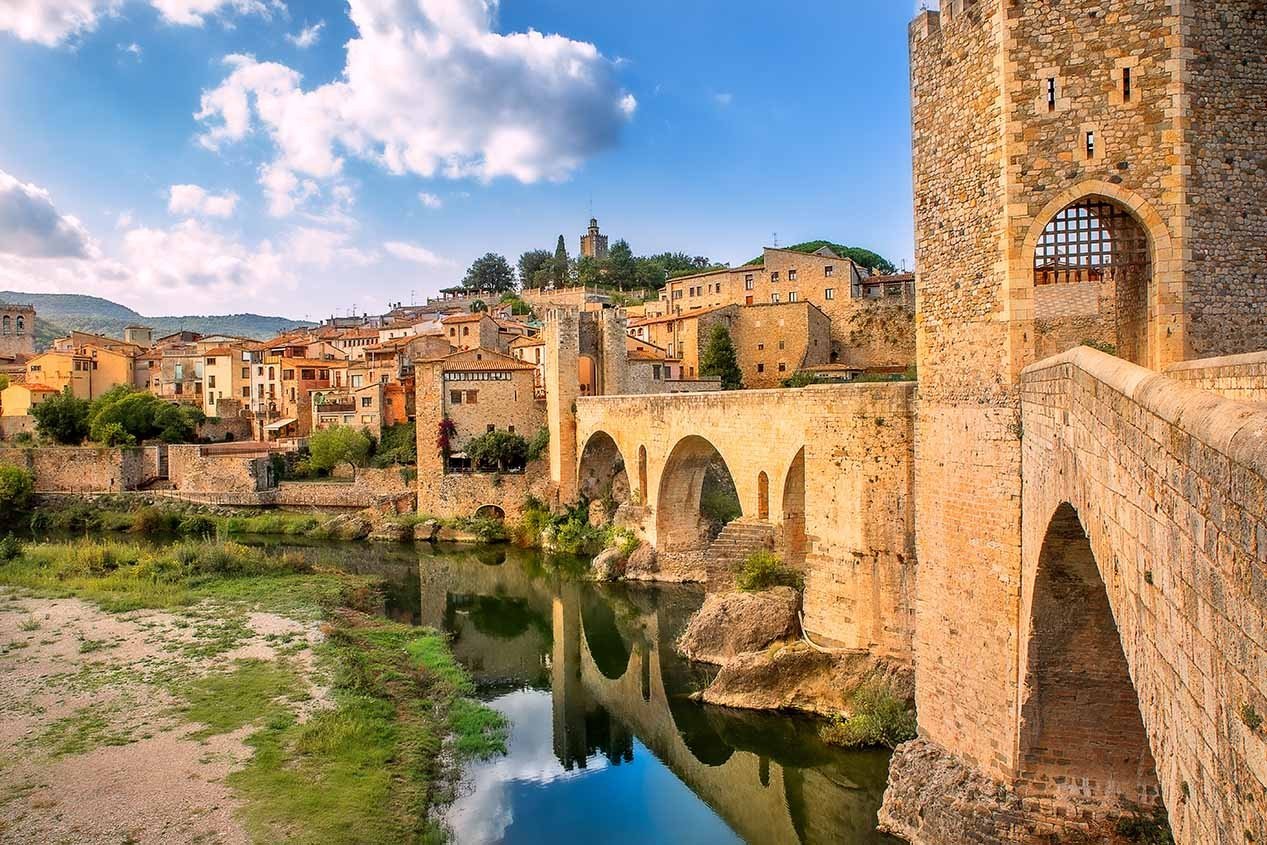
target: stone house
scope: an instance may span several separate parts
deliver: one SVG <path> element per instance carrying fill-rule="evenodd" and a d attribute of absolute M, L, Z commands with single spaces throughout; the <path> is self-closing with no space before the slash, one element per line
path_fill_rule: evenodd
<path fill-rule="evenodd" d="M 467 314 L 461 314 L 445 317 L 442 322 L 449 344 L 456 349 L 462 351 L 476 349 L 499 350 L 499 327 L 496 321 L 485 312 Z"/>
<path fill-rule="evenodd" d="M 41 384 L 13 383 L 0 392 L 0 415 L 7 417 L 24 417 L 29 415 L 31 409 L 51 396 L 57 396 L 59 391 L 50 386 Z"/>
<path fill-rule="evenodd" d="M 209 417 L 231 416 L 249 405 L 251 397 L 251 368 L 249 352 L 242 346 L 216 346 L 203 351 L 205 377 L 204 382 L 203 411 Z"/>
<path fill-rule="evenodd" d="M 362 429 L 377 438 L 385 425 L 384 414 L 386 385 L 378 382 L 373 382 L 359 388 L 336 389 L 312 392 L 312 430 L 321 430 L 336 426 L 346 426 Z"/>
<path fill-rule="evenodd" d="M 809 302 L 801 302 L 746 306 L 735 310 L 730 330 L 745 387 L 752 389 L 775 388 L 800 369 L 829 363 L 831 359 L 831 320 L 821 309 Z"/>
<path fill-rule="evenodd" d="M 44 353 L 27 360 L 25 383 L 45 385 L 59 392 L 68 387 L 78 399 L 93 400 L 118 385 L 131 385 L 133 378 L 132 356 L 103 347 L 89 345 Z"/>

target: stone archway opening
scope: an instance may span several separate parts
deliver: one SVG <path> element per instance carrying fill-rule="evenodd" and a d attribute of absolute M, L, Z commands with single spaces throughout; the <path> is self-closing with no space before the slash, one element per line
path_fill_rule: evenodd
<path fill-rule="evenodd" d="M 1102 196 L 1086 196 L 1065 207 L 1046 223 L 1034 250 L 1034 305 L 1036 358 L 1043 359 L 1088 342 L 1134 363 L 1146 365 L 1150 359 L 1150 298 L 1153 287 L 1154 260 L 1147 230 L 1125 206 Z"/>
<path fill-rule="evenodd" d="M 770 512 L 769 507 L 769 479 L 766 471 L 760 471 L 758 478 L 758 519 L 763 520 L 768 520 Z"/>
<path fill-rule="evenodd" d="M 705 438 L 693 435 L 683 439 L 674 447 L 662 471 L 656 507 L 657 547 L 662 552 L 681 552 L 702 550 L 708 546 L 726 524 L 743 515 L 733 477 L 725 461 L 715 447 Z"/>
<path fill-rule="evenodd" d="M 640 445 L 638 453 L 638 465 L 637 469 L 638 477 L 638 489 L 637 494 L 639 503 L 643 505 L 648 504 L 648 482 L 647 459 L 647 451 L 645 445 Z"/>
<path fill-rule="evenodd" d="M 613 438 L 605 432 L 599 431 L 590 438 L 582 452 L 579 468 L 578 489 L 582 498 L 593 506 L 597 504 L 607 508 L 609 518 L 614 515 L 615 509 L 629 501 L 631 492 L 628 475 L 623 456 Z"/>
<path fill-rule="evenodd" d="M 1035 577 L 1020 730 L 1020 789 L 1026 798 L 1037 798 L 1085 811 L 1089 805 L 1109 814 L 1161 810 L 1158 780 L 1138 701 L 1107 593 L 1088 538 L 1072 505 L 1064 504 L 1055 513 L 1044 540 Z"/>
<path fill-rule="evenodd" d="M 495 521 L 500 522 L 504 522 L 506 517 L 504 509 L 499 506 L 490 504 L 479 507 L 474 514 L 475 518 Z"/>
<path fill-rule="evenodd" d="M 785 561 L 789 566 L 804 567 L 808 548 L 806 529 L 805 472 L 805 451 L 803 447 L 798 451 L 789 468 L 784 485 L 782 508 L 782 537 Z"/>

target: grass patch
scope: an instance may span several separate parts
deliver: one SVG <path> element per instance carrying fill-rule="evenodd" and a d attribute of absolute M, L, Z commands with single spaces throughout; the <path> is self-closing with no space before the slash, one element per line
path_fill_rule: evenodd
<path fill-rule="evenodd" d="M 205 676 L 178 687 L 174 692 L 187 702 L 178 711 L 184 719 L 205 726 L 194 736 L 204 738 L 230 732 L 265 718 L 280 718 L 289 712 L 282 702 L 303 692 L 303 685 L 297 673 L 287 664 L 253 660 L 235 661 L 232 670 Z"/>
<path fill-rule="evenodd" d="M 85 753 L 99 747 L 125 745 L 133 741 L 130 733 L 111 726 L 108 712 L 97 706 L 79 708 L 69 716 L 56 720 L 28 744 L 42 749 L 52 757 L 61 757 Z"/>
<path fill-rule="evenodd" d="M 848 748 L 887 747 L 891 749 L 916 737 L 916 715 L 883 683 L 874 681 L 863 685 L 855 692 L 851 700 L 853 714 L 849 719 L 838 718 L 822 728 L 820 734 L 826 743 Z"/>
<path fill-rule="evenodd" d="M 19 625 L 19 629 L 24 632 L 33 632 L 39 630 L 42 624 L 32 615 L 25 620 Z"/>
<path fill-rule="evenodd" d="M 739 590 L 746 592 L 758 592 L 782 586 L 802 590 L 804 586 L 803 575 L 798 571 L 784 565 L 779 557 L 767 550 L 758 550 L 749 555 L 741 565 L 736 577 L 736 584 Z"/>
<path fill-rule="evenodd" d="M 1142 845 L 1174 845 L 1175 841 L 1164 808 L 1159 808 L 1150 815 L 1143 814 L 1117 820 L 1114 832 L 1128 841 Z"/>

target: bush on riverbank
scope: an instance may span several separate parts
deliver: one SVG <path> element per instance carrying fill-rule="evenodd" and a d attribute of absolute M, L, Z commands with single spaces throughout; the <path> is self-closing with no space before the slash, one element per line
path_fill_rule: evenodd
<path fill-rule="evenodd" d="M 785 566 L 780 558 L 768 550 L 758 550 L 749 555 L 742 565 L 736 576 L 736 583 L 739 590 L 746 592 L 759 592 L 781 586 L 790 587 L 797 590 L 803 590 L 804 584 L 803 575 L 795 569 Z"/>
<path fill-rule="evenodd" d="M 29 506 L 34 490 L 34 482 L 31 473 L 20 467 L 9 464 L 0 464 L 0 513 L 11 514 L 25 511 Z"/>
<path fill-rule="evenodd" d="M 885 747 L 892 749 L 902 743 L 916 738 L 916 714 L 907 708 L 905 702 L 899 699 L 888 686 L 877 680 L 863 685 L 855 692 L 851 700 L 852 716 L 847 719 L 838 717 L 820 731 L 823 741 L 846 748 Z"/>

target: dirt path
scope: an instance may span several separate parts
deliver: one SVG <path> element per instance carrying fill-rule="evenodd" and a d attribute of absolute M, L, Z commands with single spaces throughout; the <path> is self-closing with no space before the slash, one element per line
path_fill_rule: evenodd
<path fill-rule="evenodd" d="M 75 599 L 54 600 L 31 598 L 0 589 L 0 843 L 205 843 L 245 843 L 249 840 L 237 817 L 240 803 L 223 781 L 251 755 L 244 742 L 252 727 L 205 738 L 196 737 L 199 727 L 182 719 L 175 690 L 185 681 L 221 670 L 239 660 L 290 661 L 304 678 L 312 678 L 313 646 L 322 639 L 317 627 L 270 614 L 233 612 L 202 606 L 177 613 L 142 611 L 115 616 Z M 322 706 L 325 690 L 310 685 L 308 708 Z"/>

